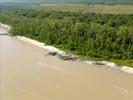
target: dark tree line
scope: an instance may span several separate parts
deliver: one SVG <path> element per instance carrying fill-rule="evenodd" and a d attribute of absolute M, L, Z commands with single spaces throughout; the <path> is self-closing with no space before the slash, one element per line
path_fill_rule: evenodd
<path fill-rule="evenodd" d="M 105 15 L 99 14 L 89 13 L 67 12 L 60 12 L 50 11 L 48 12 L 39 10 L 26 9 L 7 11 L 0 11 L 0 22 L 2 22 L 11 25 L 12 27 L 11 34 L 16 35 L 26 36 L 48 44 L 55 45 L 61 48 L 69 50 L 75 53 L 75 54 L 92 57 L 107 59 L 133 59 L 133 15 L 115 15 L 103 14 Z"/>

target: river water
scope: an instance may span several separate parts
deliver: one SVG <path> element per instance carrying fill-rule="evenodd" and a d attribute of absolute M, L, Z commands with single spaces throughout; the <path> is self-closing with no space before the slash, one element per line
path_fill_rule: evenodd
<path fill-rule="evenodd" d="M 0 95 L 1 100 L 133 100 L 133 74 L 130 74 L 118 71 L 114 71 L 109 69 L 103 68 L 99 68 L 98 66 L 86 64 L 81 62 L 71 61 L 65 61 L 61 60 L 56 57 L 50 56 L 46 53 L 49 53 L 45 50 L 29 44 L 18 40 L 9 36 L 4 35 L 0 35 L 0 55 L 1 59 L 0 68 L 1 68 L 0 72 L 1 80 L 0 78 L 1 92 L 0 90 L 1 97 Z"/>

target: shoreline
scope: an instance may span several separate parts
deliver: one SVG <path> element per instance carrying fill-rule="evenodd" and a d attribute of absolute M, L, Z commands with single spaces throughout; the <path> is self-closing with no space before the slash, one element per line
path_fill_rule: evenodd
<path fill-rule="evenodd" d="M 59 49 L 52 46 L 46 45 L 44 43 L 40 42 L 37 41 L 23 36 L 15 36 L 16 39 L 23 41 L 36 46 L 49 51 L 50 52 L 54 52 L 58 54 L 56 55 L 64 56 L 62 57 L 66 56 L 70 55 L 65 52 Z M 132 68 L 128 66 L 123 66 L 119 67 L 118 65 L 113 62 L 101 61 L 93 61 L 85 60 L 87 61 L 83 60 L 80 60 L 80 58 L 78 58 L 74 60 L 77 61 L 83 62 L 87 64 L 100 65 L 104 66 L 102 67 L 106 66 L 104 67 L 116 70 L 120 70 L 120 71 L 129 73 L 133 74 L 133 68 Z M 12 27 L 1 23 L 0 22 L 0 26 L 5 29 L 5 32 L 9 32 L 11 28 Z M 70 56 L 74 57 L 76 56 L 72 55 Z"/>
<path fill-rule="evenodd" d="M 119 66 L 114 63 L 114 62 L 100 61 L 87 61 L 89 60 L 86 61 L 77 59 L 74 61 L 79 61 L 83 62 L 87 64 L 99 65 L 106 66 L 106 68 L 108 68 L 118 70 L 129 73 L 132 73 L 133 75 L 133 68 L 132 68 L 128 66 L 124 66 L 118 67 Z M 62 51 L 61 50 L 56 48 L 52 46 L 48 46 L 43 43 L 37 41 L 26 37 L 21 36 L 17 36 L 14 38 L 18 38 L 17 39 L 28 43 L 39 47 L 43 49 L 48 50 L 50 52 L 55 52 L 60 55 L 64 56 L 67 55 L 66 52 Z"/>
<path fill-rule="evenodd" d="M 9 32 L 11 30 L 11 26 L 8 26 L 10 25 L 0 23 L 0 27 L 4 28 L 5 30 L 5 32 Z"/>

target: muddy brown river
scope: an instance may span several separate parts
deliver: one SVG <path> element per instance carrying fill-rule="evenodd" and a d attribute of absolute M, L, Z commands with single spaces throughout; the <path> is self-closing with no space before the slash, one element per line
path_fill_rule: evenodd
<path fill-rule="evenodd" d="M 9 36 L 4 35 L 0 35 L 0 58 L 1 56 L 0 63 L 0 86 L 1 84 L 0 90 L 1 88 L 0 95 L 1 100 L 133 100 L 133 74 L 126 73 L 118 71 L 114 71 L 110 69 L 103 68 L 99 68 L 98 66 L 86 64 L 81 62 L 73 61 L 65 61 L 61 60 L 56 57 L 50 56 L 47 53 L 48 51 L 18 40 Z"/>

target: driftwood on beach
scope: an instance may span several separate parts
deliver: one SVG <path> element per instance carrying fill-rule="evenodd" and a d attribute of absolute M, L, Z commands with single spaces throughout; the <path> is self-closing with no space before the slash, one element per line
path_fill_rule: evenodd
<path fill-rule="evenodd" d="M 64 60 L 72 60 L 73 61 L 78 59 L 78 57 L 74 56 L 75 55 L 65 53 L 63 54 L 59 53 L 55 51 L 49 51 L 49 55 L 56 56 L 59 58 L 63 59 Z"/>
<path fill-rule="evenodd" d="M 58 55 L 57 54 L 57 52 L 53 51 L 54 52 L 49 51 L 48 54 L 54 56 Z"/>

